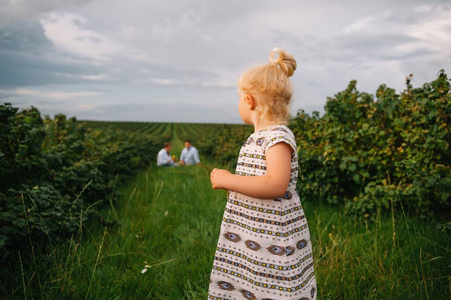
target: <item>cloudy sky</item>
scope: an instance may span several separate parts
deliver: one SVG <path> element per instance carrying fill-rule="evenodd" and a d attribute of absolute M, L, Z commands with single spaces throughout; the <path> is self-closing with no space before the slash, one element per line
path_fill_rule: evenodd
<path fill-rule="evenodd" d="M 59 112 L 83 120 L 100 120 L 240 123 L 237 107 L 236 80 L 249 67 L 267 62 L 269 51 L 276 46 L 283 48 L 297 59 L 298 67 L 292 79 L 295 89 L 293 100 L 293 113 L 302 108 L 309 113 L 316 110 L 322 112 L 326 99 L 345 89 L 350 80 L 357 79 L 359 90 L 374 94 L 379 85 L 384 83 L 398 91 L 403 91 L 405 76 L 414 73 L 413 86 L 420 86 L 435 79 L 439 70 L 444 69 L 451 76 L 451 0 L 324 0 L 268 1 L 160 0 L 0 0 L 0 102 L 11 102 L 15 107 L 26 108 L 34 105 L 44 114 L 52 116 Z"/>

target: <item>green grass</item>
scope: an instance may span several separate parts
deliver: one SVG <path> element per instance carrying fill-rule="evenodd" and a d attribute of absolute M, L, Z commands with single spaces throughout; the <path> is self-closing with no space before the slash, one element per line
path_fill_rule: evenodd
<path fill-rule="evenodd" d="M 422 221 L 406 217 L 402 212 L 397 216 L 378 218 L 375 223 L 370 225 L 364 224 L 345 216 L 342 211 L 335 212 L 330 208 L 319 206 L 313 211 L 307 210 L 307 214 L 314 241 L 314 255 L 321 299 L 449 299 L 451 292 L 450 284 L 451 240 L 448 234 L 436 230 L 432 224 L 427 224 Z M 317 205 L 308 203 L 308 207 Z"/>
<path fill-rule="evenodd" d="M 177 158 L 180 158 L 181 151 L 183 150 L 184 146 L 184 138 L 183 140 L 180 136 L 179 138 L 180 128 L 181 124 L 175 123 L 173 123 L 172 137 L 170 143 L 171 141 L 172 146 L 171 153 L 172 154 L 177 156 Z"/>
<path fill-rule="evenodd" d="M 172 168 L 150 168 L 142 172 L 119 189 L 122 196 L 103 212 L 105 221 L 101 224 L 84 224 L 83 229 L 68 242 L 57 247 L 48 255 L 40 254 L 38 244 L 33 247 L 33 259 L 31 264 L 25 265 L 18 261 L 12 287 L 3 293 L 14 299 L 206 299 L 210 273 L 224 207 L 226 202 L 226 192 L 212 190 L 209 180 L 209 173 L 213 165 L 201 157 L 204 165 Z M 312 199 L 307 199 L 303 203 L 312 237 L 319 299 L 451 299 L 451 237 L 446 233 L 437 230 L 433 221 L 427 222 L 405 216 L 403 211 L 397 211 L 388 216 L 378 216 L 376 222 L 368 224 L 345 215 L 342 208 L 321 205 Z M 164 130 L 172 133 L 173 153 L 177 155 L 184 145 L 179 136 L 181 124 L 167 124 Z"/>
<path fill-rule="evenodd" d="M 116 205 L 105 212 L 105 218 L 111 221 L 118 220 L 120 225 L 111 227 L 91 224 L 69 242 L 55 250 L 50 258 L 38 258 L 39 284 L 35 273 L 27 273 L 17 280 L 18 286 L 11 298 L 24 298 L 22 294 L 39 298 L 56 299 L 205 299 L 211 267 L 225 201 L 225 192 L 212 190 L 208 179 L 210 168 L 206 166 L 172 168 L 151 168 L 141 173 L 127 185 L 121 188 L 121 196 Z M 366 225 L 344 215 L 342 210 L 319 205 L 313 202 L 303 202 L 312 235 L 319 299 L 450 299 L 450 252 L 451 238 L 446 234 L 434 229 L 434 225 L 406 217 L 401 212 L 396 216 L 379 218 L 375 224 Z"/>
<path fill-rule="evenodd" d="M 148 298 L 155 299 L 203 299 L 208 280 L 217 236 L 217 231 L 222 213 L 221 203 L 224 203 L 224 193 L 216 193 L 211 190 L 207 181 L 208 170 L 198 167 L 152 169 L 142 173 L 128 186 L 122 190 L 123 196 L 117 207 L 108 211 L 106 218 L 113 220 L 118 219 L 122 224 L 117 228 L 95 227 L 84 233 L 85 238 L 80 242 L 74 241 L 59 249 L 55 254 L 58 258 L 50 275 L 50 282 L 57 283 L 54 288 L 59 292 L 51 297 L 63 294 L 63 298 L 82 298 L 123 299 L 131 297 L 138 299 Z"/>

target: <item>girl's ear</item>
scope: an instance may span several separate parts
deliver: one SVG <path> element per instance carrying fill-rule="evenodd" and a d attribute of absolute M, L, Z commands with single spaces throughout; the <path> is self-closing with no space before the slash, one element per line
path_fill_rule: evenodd
<path fill-rule="evenodd" d="M 248 94 L 246 96 L 246 102 L 249 107 L 250 110 L 254 110 L 256 105 L 256 103 L 254 97 Z"/>

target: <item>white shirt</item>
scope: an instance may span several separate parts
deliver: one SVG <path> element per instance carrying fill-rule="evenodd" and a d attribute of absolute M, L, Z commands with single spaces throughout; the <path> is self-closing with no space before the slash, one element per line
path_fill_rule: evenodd
<path fill-rule="evenodd" d="M 157 159 L 157 166 L 160 166 L 168 164 L 172 164 L 172 159 L 169 153 L 163 148 L 158 152 Z"/>
<path fill-rule="evenodd" d="M 182 150 L 180 160 L 183 160 L 186 164 L 187 165 L 191 165 L 195 164 L 200 163 L 199 154 L 198 156 L 198 151 L 195 147 L 191 146 L 190 148 L 185 148 Z"/>

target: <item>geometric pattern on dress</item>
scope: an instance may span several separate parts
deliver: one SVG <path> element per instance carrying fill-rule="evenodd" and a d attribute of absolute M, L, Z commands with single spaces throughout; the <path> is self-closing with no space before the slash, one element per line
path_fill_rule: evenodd
<path fill-rule="evenodd" d="M 286 126 L 277 125 L 252 134 L 244 143 L 239 153 L 235 174 L 242 176 L 260 176 L 266 174 L 266 151 L 274 145 L 281 142 L 286 143 L 292 147 L 291 170 L 290 180 L 287 191 L 283 197 L 274 199 L 257 199 L 230 190 L 227 194 L 227 200 L 210 278 L 209 299 L 252 299 L 256 300 L 271 299 L 316 299 L 316 283 L 309 229 L 296 188 L 298 173 L 297 148 L 293 134 Z"/>
<path fill-rule="evenodd" d="M 290 265 L 280 265 L 272 263 L 268 263 L 261 261 L 253 259 L 240 252 L 233 250 L 225 248 L 217 247 L 216 250 L 220 252 L 224 252 L 242 259 L 246 260 L 255 266 L 260 266 L 267 267 L 272 269 L 287 270 L 292 270 L 298 268 L 302 265 L 302 263 L 312 257 L 312 254 L 310 253 L 300 259 L 297 263 Z"/>
<path fill-rule="evenodd" d="M 287 237 L 293 235 L 298 232 L 301 232 L 309 227 L 305 224 L 299 227 L 297 227 L 287 232 L 283 231 L 276 231 L 250 226 L 245 223 L 242 223 L 233 219 L 223 218 L 223 223 L 235 224 L 251 232 L 256 233 L 273 236 L 280 237 Z M 236 236 L 234 233 L 228 233 L 231 235 Z M 229 238 L 227 238 L 231 241 L 235 242 L 235 241 Z"/>
<path fill-rule="evenodd" d="M 304 215 L 298 216 L 292 219 L 288 220 L 284 222 L 276 221 L 271 219 L 267 219 L 259 217 L 255 217 L 251 215 L 247 215 L 244 213 L 229 209 L 230 208 L 225 208 L 225 211 L 231 214 L 234 214 L 241 217 L 257 222 L 268 224 L 276 225 L 285 226 L 300 220 L 304 219 L 305 217 Z"/>

